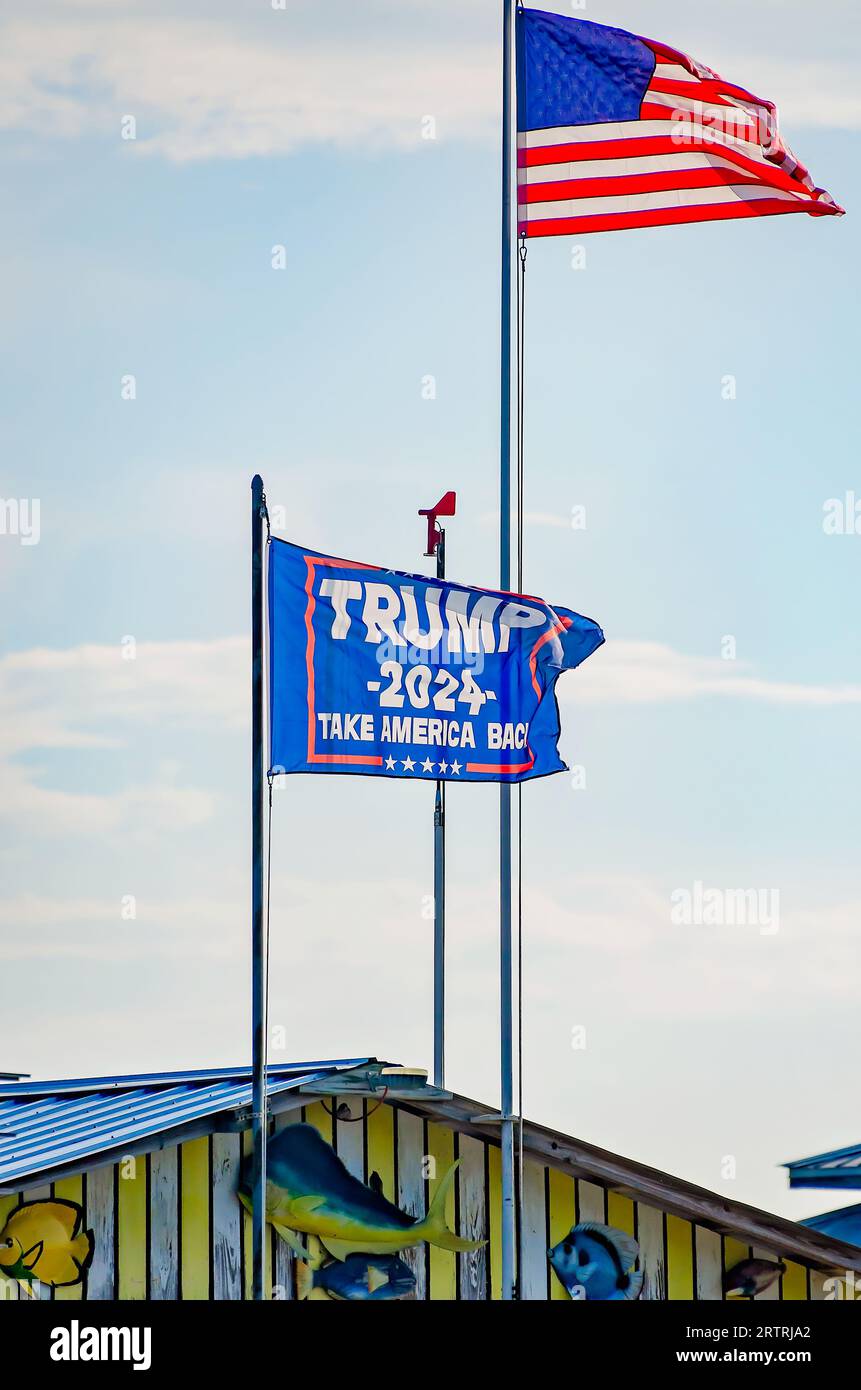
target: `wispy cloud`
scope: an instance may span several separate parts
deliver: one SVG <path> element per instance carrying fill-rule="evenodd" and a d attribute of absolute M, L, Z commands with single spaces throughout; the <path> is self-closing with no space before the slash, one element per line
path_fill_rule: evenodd
<path fill-rule="evenodd" d="M 410 43 L 378 23 L 339 41 L 329 14 L 316 33 L 292 29 L 289 15 L 271 13 L 268 31 L 205 20 L 196 22 L 168 17 L 149 20 L 119 16 L 112 22 L 100 17 L 85 23 L 10 22 L 5 28 L 0 66 L 0 127 L 57 139 L 98 133 L 120 139 L 121 116 L 133 116 L 137 137 L 126 144 L 130 153 L 157 154 L 176 162 L 290 153 L 303 146 L 324 144 L 351 148 L 422 147 L 422 118 L 434 117 L 437 138 L 491 137 L 497 100 L 492 43 L 451 44 L 442 25 L 435 44 Z"/>
<path fill-rule="evenodd" d="M 13 821 L 32 835 L 104 835 L 111 831 L 169 832 L 194 827 L 212 817 L 215 802 L 210 792 L 179 782 L 172 767 L 161 763 L 143 780 L 104 794 L 56 788 L 37 760 L 47 761 L 52 750 L 121 749 L 146 731 L 165 728 L 242 729 L 247 721 L 247 639 L 230 638 L 211 642 L 141 643 L 134 650 L 134 660 L 125 659 L 131 648 L 87 645 L 60 651 L 41 648 L 7 655 L 0 662 L 0 767 L 3 783 L 0 817 Z"/>
<path fill-rule="evenodd" d="M 122 914 L 127 909 L 120 898 L 53 898 L 30 893 L 0 900 L 0 960 L 14 960 L 71 958 L 101 963 L 160 959 L 226 959 L 240 954 L 244 943 L 240 928 L 243 921 L 242 903 L 223 898 L 211 899 L 203 897 L 139 899 L 135 902 L 133 918 Z"/>
<path fill-rule="evenodd" d="M 249 723 L 248 642 L 244 637 L 228 637 L 214 640 L 140 643 L 132 660 L 124 660 L 122 647 L 87 645 L 60 651 L 37 649 L 11 654 L 0 660 L 0 756 L 4 785 L 0 816 L 20 822 L 33 834 L 104 834 L 111 830 L 183 830 L 208 820 L 215 810 L 211 793 L 180 782 L 170 766 L 158 765 L 145 782 L 98 794 L 51 786 L 49 768 L 40 768 L 54 750 L 120 749 L 148 730 L 243 731 Z M 829 707 L 861 703 L 861 685 L 808 684 L 764 677 L 743 663 L 683 654 L 660 643 L 610 640 L 573 679 L 562 679 L 560 699 L 592 704 L 661 704 L 715 697 L 803 707 Z"/>
<path fill-rule="evenodd" d="M 560 698 L 572 698 L 579 702 L 648 704 L 684 701 L 709 696 L 751 700 L 772 704 L 823 707 L 861 703 L 861 686 L 848 684 L 818 685 L 768 678 L 755 674 L 748 663 L 682 654 L 661 643 L 611 640 L 578 672 L 576 681 L 563 681 L 559 688 Z"/>
<path fill-rule="evenodd" d="M 435 6 L 432 16 L 419 4 L 379 3 L 362 7 L 360 24 L 353 6 L 292 3 L 280 11 L 268 6 L 243 7 L 210 5 L 205 19 L 189 19 L 181 6 L 149 6 L 143 18 L 138 7 L 98 4 L 52 5 L 35 17 L 27 5 L 5 23 L 0 51 L 0 128 L 56 140 L 98 134 L 120 139 L 120 117 L 134 116 L 138 138 L 126 145 L 130 154 L 158 155 L 175 162 L 283 154 L 320 144 L 362 151 L 384 148 L 421 149 L 423 118 L 434 117 L 437 139 L 498 140 L 499 47 L 495 21 L 450 5 Z M 758 55 L 723 64 L 727 76 L 756 85 L 796 124 L 857 128 L 861 123 L 857 65 L 846 55 L 833 59 Z"/>
<path fill-rule="evenodd" d="M 527 527 L 541 527 L 568 530 L 572 529 L 572 514 L 532 511 L 524 512 L 523 519 Z M 499 526 L 499 511 L 488 511 L 481 514 L 478 519 L 480 526 Z"/>
<path fill-rule="evenodd" d="M 119 643 L 115 646 L 85 645 L 63 650 L 35 648 L 0 658 L 0 754 L 7 755 L 34 749 L 115 747 L 122 743 L 130 725 L 193 721 L 197 725 L 242 728 L 247 720 L 248 639 L 237 637 L 206 641 Z"/>

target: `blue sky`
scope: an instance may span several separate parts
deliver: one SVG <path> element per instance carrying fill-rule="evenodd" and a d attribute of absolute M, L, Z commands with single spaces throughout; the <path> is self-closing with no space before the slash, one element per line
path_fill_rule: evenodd
<path fill-rule="evenodd" d="M 424 565 L 418 509 L 455 487 L 459 513 L 449 526 L 448 571 L 465 582 L 497 583 L 498 5 L 299 3 L 62 3 L 10 2 L 3 45 L 3 463 L 0 495 L 40 500 L 39 544 L 1 535 L 0 948 L 8 973 L 0 1065 L 51 1075 L 232 1063 L 247 1056 L 248 910 L 247 484 L 259 469 L 288 539 L 411 570 Z M 788 0 L 707 7 L 590 0 L 581 17 L 648 31 L 778 102 L 785 137 L 850 216 L 659 230 L 585 240 L 586 268 L 574 272 L 568 237 L 529 248 L 526 588 L 601 620 L 608 645 L 561 687 L 564 755 L 587 770 L 585 791 L 563 775 L 524 789 L 525 1095 L 530 1116 L 745 1200 L 796 1216 L 829 1206 L 827 1194 L 787 1194 L 779 1161 L 859 1139 L 844 1098 L 853 1088 L 860 901 L 857 861 L 861 655 L 852 612 L 861 536 L 823 533 L 823 504 L 860 486 L 855 425 L 859 30 L 852 3 Z M 430 1065 L 431 804 L 422 786 L 301 778 L 278 789 L 273 852 L 273 1021 L 287 1030 L 287 1055 L 373 1055 Z M 450 1084 L 485 1100 L 496 1095 L 496 793 L 470 786 L 449 798 Z M 692 885 L 780 892 L 780 930 L 672 924 L 671 894 Z M 570 528 L 573 506 L 586 506 L 586 530 Z M 438 138 L 420 138 L 430 113 Z M 138 138 L 120 139 L 129 114 Z"/>

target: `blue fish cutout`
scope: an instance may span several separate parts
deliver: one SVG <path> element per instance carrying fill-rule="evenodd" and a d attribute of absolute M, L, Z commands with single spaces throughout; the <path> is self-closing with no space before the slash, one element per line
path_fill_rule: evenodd
<path fill-rule="evenodd" d="M 572 1298 L 581 1301 L 617 1301 L 638 1299 L 642 1290 L 644 1276 L 642 1271 L 632 1269 L 639 1255 L 638 1243 L 631 1236 L 614 1228 L 598 1223 L 581 1223 L 574 1226 L 566 1237 L 548 1252 L 548 1259 L 557 1276 Z"/>
<path fill-rule="evenodd" d="M 321 1291 L 331 1299 L 346 1301 L 382 1301 L 402 1299 L 414 1294 L 416 1286 L 415 1277 L 404 1261 L 393 1255 L 376 1256 L 363 1253 L 349 1255 L 344 1261 L 319 1259 L 296 1263 L 297 1289 L 300 1299 L 307 1299 L 315 1289 Z"/>

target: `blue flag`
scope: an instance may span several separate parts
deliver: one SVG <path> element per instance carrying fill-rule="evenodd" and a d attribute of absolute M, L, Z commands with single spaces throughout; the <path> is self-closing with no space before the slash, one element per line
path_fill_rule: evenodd
<path fill-rule="evenodd" d="M 270 772 L 347 773 L 453 781 L 520 781 L 566 769 L 558 754 L 559 717 L 554 688 L 559 673 L 577 666 L 605 640 L 596 622 L 532 597 L 476 588 L 335 558 L 274 539 L 269 546 Z"/>

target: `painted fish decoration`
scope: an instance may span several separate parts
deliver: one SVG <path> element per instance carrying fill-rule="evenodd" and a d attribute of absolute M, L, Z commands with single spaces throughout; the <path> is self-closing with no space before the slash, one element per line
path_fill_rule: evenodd
<path fill-rule="evenodd" d="M 371 1255 L 358 1253 L 349 1256 L 343 1261 L 323 1257 L 298 1263 L 296 1267 L 297 1289 L 300 1299 L 308 1299 L 313 1291 L 322 1291 L 331 1299 L 347 1301 L 381 1301 L 401 1299 L 413 1294 L 416 1287 L 415 1277 L 405 1262 L 395 1255 Z"/>
<path fill-rule="evenodd" d="M 557 1276 L 572 1298 L 582 1301 L 618 1301 L 639 1299 L 643 1284 L 644 1272 L 632 1269 L 639 1255 L 638 1243 L 631 1236 L 617 1229 L 598 1223 L 581 1223 L 574 1226 L 566 1237 L 548 1252 L 548 1259 Z"/>
<path fill-rule="evenodd" d="M 727 1272 L 724 1279 L 724 1290 L 727 1295 L 736 1294 L 740 1296 L 753 1297 L 767 1290 L 786 1270 L 785 1264 L 780 1261 L 776 1262 L 763 1259 L 748 1259 L 740 1262 Z"/>
<path fill-rule="evenodd" d="M 415 1220 L 377 1192 L 354 1177 L 313 1126 L 306 1124 L 287 1125 L 267 1143 L 267 1174 L 266 1217 L 303 1261 L 307 1254 L 295 1232 L 318 1236 L 332 1256 L 341 1261 L 358 1252 L 367 1255 L 392 1254 L 425 1241 L 450 1251 L 463 1252 L 475 1250 L 483 1243 L 460 1238 L 447 1228 L 444 1209 L 458 1163 L 453 1164 L 440 1180 L 426 1216 Z M 250 1166 L 246 1166 L 238 1197 L 251 1210 Z"/>
<path fill-rule="evenodd" d="M 95 1244 L 92 1232 L 83 1230 L 83 1211 L 77 1204 L 59 1198 L 21 1203 L 10 1213 L 0 1234 L 0 1272 L 30 1285 L 37 1280 L 54 1288 L 79 1284 L 92 1259 Z"/>

